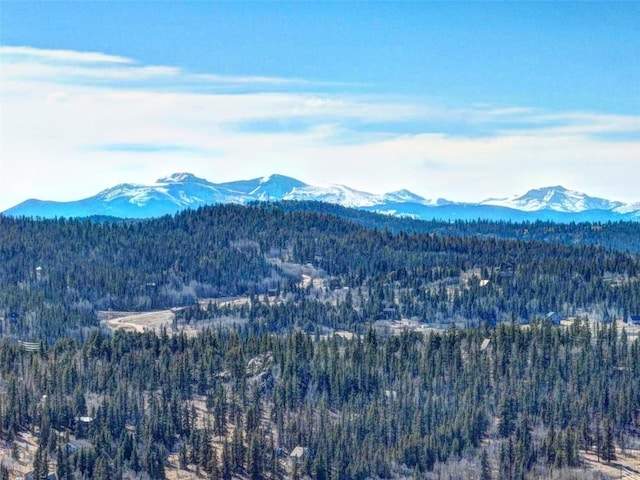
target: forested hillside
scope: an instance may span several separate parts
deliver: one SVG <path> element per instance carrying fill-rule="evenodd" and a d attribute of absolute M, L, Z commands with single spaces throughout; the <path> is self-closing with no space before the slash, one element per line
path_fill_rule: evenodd
<path fill-rule="evenodd" d="M 422 335 L 407 332 L 397 336 L 379 336 L 371 329 L 361 338 L 345 340 L 335 335 L 323 340 L 300 332 L 281 336 L 253 333 L 251 325 L 238 331 L 209 330 L 196 337 L 121 333 L 108 337 L 95 333 L 82 343 L 64 339 L 35 353 L 5 342 L 0 343 L 0 420 L 2 439 L 17 460 L 21 432 L 30 431 L 38 438 L 32 463 L 37 473 L 56 470 L 61 479 L 163 478 L 176 468 L 197 478 L 248 478 L 253 479 L 302 478 L 307 475 L 314 479 L 433 478 L 517 479 L 522 478 L 604 478 L 574 469 L 585 466 L 583 456 L 587 451 L 606 465 L 639 447 L 640 345 L 609 325 L 594 330 L 579 320 L 571 328 L 559 329 L 544 321 L 526 329 L 513 325 Z M 83 438 L 82 449 L 70 452 L 67 445 L 75 445 Z"/>
<path fill-rule="evenodd" d="M 494 324 L 504 320 L 526 322 L 555 311 L 563 318 L 584 314 L 607 321 L 613 318 L 626 319 L 640 308 L 640 256 L 598 246 L 572 247 L 551 242 L 508 240 L 479 236 L 450 236 L 400 231 L 370 229 L 329 214 L 259 207 L 221 206 L 185 212 L 175 216 L 139 222 L 114 223 L 79 220 L 35 220 L 0 217 L 0 334 L 16 339 L 52 341 L 62 335 L 80 335 L 82 327 L 97 326 L 96 310 L 146 310 L 189 305 L 202 298 L 258 294 L 275 290 L 281 299 L 319 303 L 327 314 L 306 319 L 321 326 L 329 316 L 333 325 L 352 329 L 367 322 L 400 316 L 428 323 L 459 322 L 466 325 Z M 304 286 L 302 269 L 306 268 L 321 280 L 321 285 Z M 292 315 L 288 323 L 278 319 L 278 327 L 300 326 L 301 319 Z M 460 223 L 458 230 L 471 228 Z"/>
<path fill-rule="evenodd" d="M 640 347 L 637 326 L 622 331 L 623 322 L 640 311 L 640 256 L 631 252 L 597 245 L 568 245 L 571 241 L 500 239 L 501 232 L 553 230 L 554 225 L 432 224 L 438 234 L 386 226 L 383 217 L 371 216 L 380 225 L 276 204 L 246 206 L 217 206 L 146 221 L 37 220 L 0 217 L 0 459 L 0 480 L 32 468 L 39 479 L 56 470 L 61 479 L 177 478 L 268 479 L 464 478 L 493 479 L 552 478 L 605 478 L 590 467 L 640 468 L 625 461 L 640 447 Z M 109 329 L 98 318 L 162 309 L 174 320 L 161 327 L 136 333 Z M 633 232 L 633 224 L 563 226 L 547 234 L 599 238 L 608 231 Z"/>
<path fill-rule="evenodd" d="M 276 203 L 276 208 L 288 211 L 304 211 L 331 214 L 349 220 L 366 227 L 383 230 L 387 229 L 394 233 L 400 232 L 437 234 L 441 236 L 471 236 L 523 240 L 534 240 L 578 246 L 597 245 L 640 254 L 640 222 L 635 221 L 594 223 L 590 222 L 578 223 L 558 223 L 550 221 L 523 222 L 521 223 L 478 219 L 473 221 L 416 220 L 411 218 L 401 218 L 390 215 L 383 215 L 321 202 L 303 201 L 295 202 L 285 201 Z"/>

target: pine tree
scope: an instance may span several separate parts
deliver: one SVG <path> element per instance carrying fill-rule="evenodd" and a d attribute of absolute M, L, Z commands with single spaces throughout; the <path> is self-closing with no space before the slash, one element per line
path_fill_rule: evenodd
<path fill-rule="evenodd" d="M 56 454 L 56 470 L 57 476 L 59 480 L 69 480 L 71 477 L 71 471 L 69 463 L 69 458 L 67 449 L 66 445 L 64 446 L 58 444 Z"/>
<path fill-rule="evenodd" d="M 521 420 L 516 428 L 515 434 L 516 446 L 516 454 L 515 461 L 516 465 L 522 465 L 522 470 L 526 471 L 530 469 L 535 460 L 535 455 L 529 422 L 526 416 Z"/>
<path fill-rule="evenodd" d="M 179 467 L 180 469 L 185 470 L 187 469 L 188 460 L 187 457 L 187 452 L 186 445 L 183 443 L 180 447 L 178 455 Z"/>
<path fill-rule="evenodd" d="M 49 468 L 47 452 L 42 446 L 38 446 L 34 456 L 33 465 L 33 475 L 35 480 L 46 480 L 48 473 L 48 468 Z"/>
<path fill-rule="evenodd" d="M 165 478 L 165 472 L 163 459 L 159 451 L 158 447 L 154 444 L 149 449 L 146 456 L 145 461 L 148 475 L 153 479 L 157 479 L 162 480 Z"/>
<path fill-rule="evenodd" d="M 487 450 L 483 448 L 481 456 L 481 471 L 480 480 L 492 480 L 491 473 L 491 469 L 488 456 Z"/>
<path fill-rule="evenodd" d="M 236 428 L 233 433 L 232 438 L 231 445 L 231 449 L 232 467 L 234 472 L 240 471 L 243 467 L 245 456 L 245 449 L 242 432 L 240 428 Z"/>
<path fill-rule="evenodd" d="M 500 399 L 499 408 L 499 421 L 498 428 L 499 434 L 502 438 L 506 438 L 512 434 L 515 428 L 516 406 L 514 400 L 509 396 L 505 395 Z"/>
<path fill-rule="evenodd" d="M 514 474 L 515 466 L 514 464 L 515 456 L 513 443 L 511 437 L 506 441 L 501 443 L 500 453 L 499 460 L 499 470 L 501 479 L 514 479 Z"/>
<path fill-rule="evenodd" d="M 214 417 L 213 429 L 215 436 L 221 437 L 227 434 L 227 401 L 225 392 L 222 385 L 219 381 L 216 386 L 213 403 L 213 419 Z"/>
<path fill-rule="evenodd" d="M 222 459 L 222 476 L 221 474 L 223 480 L 231 480 L 233 471 L 233 460 L 232 456 L 231 449 L 226 439 L 223 444 Z"/>
<path fill-rule="evenodd" d="M 249 442 L 249 447 L 247 453 L 247 469 L 249 474 L 250 480 L 263 480 L 263 473 L 262 446 L 256 435 L 253 435 Z"/>
<path fill-rule="evenodd" d="M 109 468 L 109 464 L 107 459 L 104 455 L 100 455 L 97 459 L 95 465 L 92 478 L 96 480 L 108 480 L 112 478 L 111 473 Z"/>
<path fill-rule="evenodd" d="M 213 449 L 210 458 L 207 465 L 208 477 L 209 480 L 218 480 L 220 477 L 220 471 L 218 463 L 218 459 L 217 452 Z"/>
<path fill-rule="evenodd" d="M 607 420 L 604 425 L 603 429 L 602 438 L 602 443 L 603 443 L 601 452 L 602 458 L 606 463 L 610 463 L 612 461 L 616 459 L 615 451 L 615 447 L 613 437 L 612 428 L 610 422 Z"/>

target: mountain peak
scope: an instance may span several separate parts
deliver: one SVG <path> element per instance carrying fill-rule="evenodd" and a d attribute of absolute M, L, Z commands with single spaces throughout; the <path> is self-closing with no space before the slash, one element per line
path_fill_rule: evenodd
<path fill-rule="evenodd" d="M 386 201 L 400 202 L 404 202 L 425 203 L 426 201 L 424 198 L 406 189 L 402 189 L 396 191 L 390 192 L 383 195 L 383 199 Z"/>
<path fill-rule="evenodd" d="M 206 181 L 206 180 L 196 176 L 194 174 L 185 172 L 181 172 L 177 173 L 174 173 L 156 180 L 156 184 L 169 183 L 210 183 Z"/>
<path fill-rule="evenodd" d="M 479 203 L 458 203 L 443 199 L 428 200 L 405 189 L 383 194 L 374 194 L 360 191 L 345 185 L 334 184 L 327 187 L 312 186 L 293 178 L 277 174 L 249 179 L 216 184 L 186 172 L 177 172 L 159 179 L 153 184 L 120 184 L 99 193 L 92 197 L 71 202 L 50 202 L 31 200 L 18 205 L 2 213 L 13 216 L 31 216 L 48 218 L 67 216 L 81 217 L 95 215 L 106 215 L 125 218 L 144 218 L 172 214 L 187 208 L 226 203 L 245 204 L 250 202 L 287 200 L 302 201 L 319 201 L 388 214 L 429 220 L 434 218 L 459 219 L 558 219 L 562 221 L 576 219 L 591 221 L 596 220 L 623 219 L 640 220 L 640 203 L 627 204 L 594 197 L 558 185 L 533 189 L 524 194 L 506 198 L 491 198 Z"/>
<path fill-rule="evenodd" d="M 259 184 L 262 185 L 268 184 L 272 185 L 274 184 L 281 185 L 285 185 L 290 188 L 306 186 L 306 184 L 294 178 L 287 176 L 279 174 L 273 174 L 266 176 L 259 179 Z"/>
<path fill-rule="evenodd" d="M 555 186 L 541 187 L 540 188 L 532 189 L 525 193 L 523 196 L 545 195 L 557 193 L 565 194 L 566 193 L 572 193 L 580 195 L 585 195 L 580 192 L 574 191 L 566 188 L 560 185 Z"/>
<path fill-rule="evenodd" d="M 261 178 L 260 180 L 260 184 L 263 184 L 268 183 L 278 176 L 277 174 L 272 174 Z"/>
<path fill-rule="evenodd" d="M 608 200 L 589 196 L 584 193 L 566 188 L 557 184 L 556 186 L 544 187 L 530 190 L 523 195 L 506 198 L 491 198 L 483 201 L 481 204 L 507 207 L 525 211 L 531 211 L 550 210 L 559 212 L 574 213 L 583 212 L 589 210 L 611 210 L 622 205 L 620 202 L 615 202 Z"/>
<path fill-rule="evenodd" d="M 296 179 L 282 175 L 276 174 L 266 176 L 248 180 L 234 181 L 217 185 L 233 193 L 251 196 L 255 200 L 273 200 L 280 199 L 294 190 L 298 188 L 306 187 L 306 184 Z"/>
<path fill-rule="evenodd" d="M 260 178 L 259 182 L 262 184 L 277 181 L 288 181 L 299 182 L 299 181 L 291 177 L 279 174 L 271 174 Z"/>

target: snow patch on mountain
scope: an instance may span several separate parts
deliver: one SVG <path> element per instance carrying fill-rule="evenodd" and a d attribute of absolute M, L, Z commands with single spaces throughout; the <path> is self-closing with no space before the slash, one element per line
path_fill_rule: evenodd
<path fill-rule="evenodd" d="M 561 186 L 553 186 L 530 190 L 523 195 L 504 198 L 489 198 L 479 203 L 482 205 L 489 205 L 506 207 L 529 212 L 533 212 L 543 210 L 551 210 L 559 212 L 572 213 L 577 213 L 589 210 L 612 210 L 623 205 L 621 202 L 616 202 L 595 197 L 591 197 L 581 192 L 567 189 Z"/>
<path fill-rule="evenodd" d="M 633 203 L 629 203 L 623 204 L 613 209 L 614 212 L 622 214 L 634 213 L 635 211 L 636 216 L 640 217 L 640 202 L 635 202 Z"/>
<path fill-rule="evenodd" d="M 166 193 L 166 189 L 161 190 L 157 187 L 153 186 L 138 185 L 132 184 L 121 184 L 100 192 L 96 197 L 106 202 L 110 202 L 124 197 L 129 199 L 128 201 L 133 204 L 140 204 L 145 202 L 145 200 L 149 198 L 153 192 Z"/>
<path fill-rule="evenodd" d="M 178 173 L 174 173 L 165 177 L 160 178 L 156 182 L 156 184 L 177 183 L 198 183 L 207 184 L 211 183 L 206 180 L 189 173 L 183 172 Z"/>
<path fill-rule="evenodd" d="M 378 203 L 378 196 L 365 192 L 359 191 L 343 185 L 339 185 L 335 184 L 328 187 L 323 187 L 307 186 L 294 189 L 283 197 L 283 200 L 294 200 L 303 201 L 310 200 L 338 204 L 347 207 L 361 207 L 374 205 Z"/>

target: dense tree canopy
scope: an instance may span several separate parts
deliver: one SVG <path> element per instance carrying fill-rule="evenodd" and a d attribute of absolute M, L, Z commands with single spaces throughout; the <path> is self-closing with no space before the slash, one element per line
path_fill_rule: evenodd
<path fill-rule="evenodd" d="M 412 232 L 369 229 L 331 214 L 284 210 L 274 205 L 245 207 L 229 205 L 184 212 L 172 217 L 132 222 L 95 222 L 84 220 L 35 220 L 0 217 L 0 333 L 16 338 L 52 341 L 62 335 L 79 334 L 82 327 L 97 325 L 95 310 L 147 310 L 193 304 L 199 298 L 257 294 L 276 289 L 279 294 L 325 302 L 323 316 L 310 317 L 316 324 L 326 318 L 349 327 L 386 317 L 383 310 L 393 308 L 400 315 L 428 322 L 461 322 L 468 325 L 491 324 L 513 318 L 525 322 L 553 311 L 566 318 L 585 313 L 606 321 L 616 317 L 625 319 L 640 308 L 640 256 L 599 246 L 569 246 L 551 242 L 497 239 L 478 236 L 446 236 Z M 304 266 L 325 279 L 323 290 L 314 293 L 301 290 Z M 349 308 L 336 309 L 334 300 L 321 293 L 343 291 L 345 287 L 351 289 Z M 451 227 L 465 231 L 476 227 L 459 224 Z M 601 227 L 622 230 L 633 227 L 619 225 Z M 571 227 L 555 226 L 547 229 L 566 229 Z M 583 227 L 585 235 L 595 230 Z"/>
<path fill-rule="evenodd" d="M 540 478 L 552 470 L 579 467 L 586 450 L 608 464 L 623 448 L 639 446 L 640 345 L 618 322 L 640 312 L 640 258 L 636 252 L 637 224 L 578 225 L 411 222 L 363 213 L 350 213 L 322 204 L 263 204 L 251 206 L 217 206 L 146 221 L 0 219 L 0 442 L 18 457 L 16 438 L 25 431 L 34 434 L 38 443 L 32 459 L 36 478 L 55 468 L 59 478 L 165 478 L 168 462 L 210 478 L 274 478 L 353 479 L 378 478 Z M 145 311 L 177 307 L 172 325 L 157 332 L 110 332 L 99 326 L 98 311 Z M 388 329 L 392 321 L 411 319 L 421 329 Z M 0 479 L 9 475 L 1 465 Z"/>
<path fill-rule="evenodd" d="M 300 332 L 279 336 L 253 334 L 250 329 L 206 331 L 195 337 L 118 332 L 110 337 L 94 333 L 82 343 L 63 339 L 39 352 L 27 352 L 5 341 L 0 344 L 0 370 L 4 393 L 0 405 L 0 423 L 4 440 L 12 441 L 20 430 L 29 429 L 40 435 L 40 462 L 49 457 L 64 468 L 95 479 L 99 470 L 108 470 L 107 478 L 116 478 L 128 472 L 144 471 L 152 478 L 163 478 L 166 455 L 176 451 L 184 468 L 197 466 L 217 478 L 224 478 L 223 472 L 248 474 L 253 478 L 280 478 L 288 464 L 281 456 L 301 445 L 306 453 L 296 467 L 313 478 L 363 479 L 371 477 L 390 478 L 408 472 L 426 474 L 440 464 L 467 457 L 493 471 L 493 478 L 522 478 L 549 467 L 579 466 L 581 450 L 595 451 L 605 462 L 615 458 L 615 446 L 622 447 L 635 440 L 640 408 L 640 347 L 610 325 L 595 328 L 578 319 L 570 328 L 558 328 L 545 321 L 525 327 L 503 324 L 492 330 L 479 328 L 423 335 L 407 332 L 397 336 L 381 336 L 371 329 L 349 341 L 337 336 L 321 339 Z M 91 449 L 70 454 L 59 448 L 67 437 L 85 437 Z M 493 457 L 488 457 L 482 443 L 491 440 L 495 446 Z M 94 420 L 85 426 L 77 416 L 88 415 Z"/>

